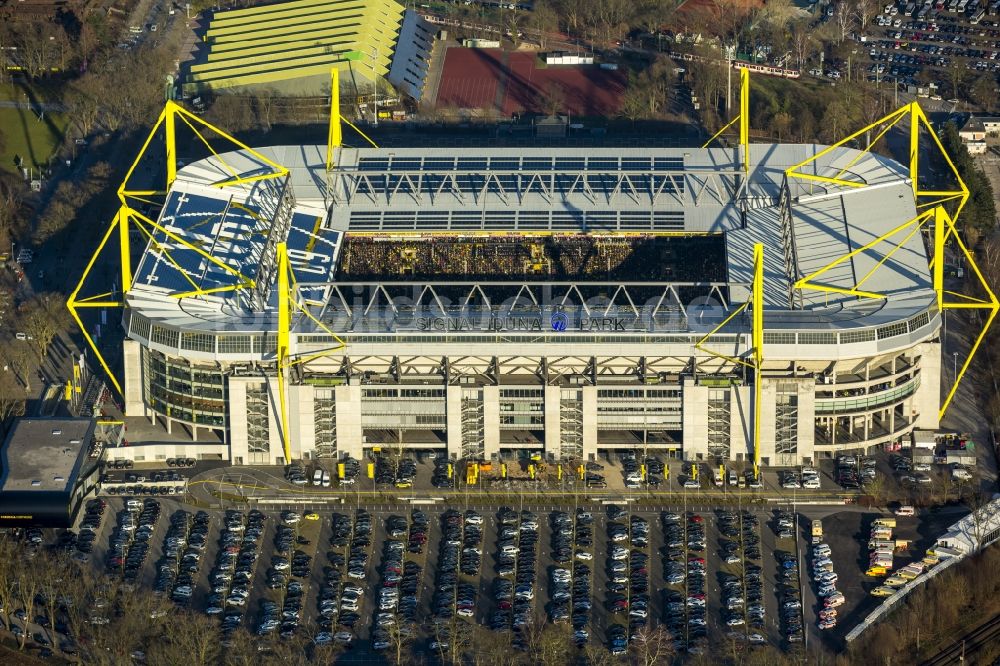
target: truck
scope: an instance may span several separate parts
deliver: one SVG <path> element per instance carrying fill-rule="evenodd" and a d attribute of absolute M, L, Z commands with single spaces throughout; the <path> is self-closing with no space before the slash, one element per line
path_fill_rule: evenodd
<path fill-rule="evenodd" d="M 873 577 L 881 577 L 887 575 L 889 571 L 887 567 L 879 565 L 872 565 L 868 567 L 865 573 L 866 576 Z"/>
<path fill-rule="evenodd" d="M 823 532 L 822 521 L 818 519 L 814 519 L 811 524 L 811 531 L 812 543 L 815 544 L 821 543 L 823 538 Z"/>
<path fill-rule="evenodd" d="M 894 550 L 895 546 L 895 542 L 891 540 L 874 539 L 869 541 L 868 548 L 873 551 L 880 550 Z"/>
<path fill-rule="evenodd" d="M 895 518 L 891 517 L 882 517 L 884 518 L 879 518 L 873 521 L 873 527 L 879 527 L 896 528 L 896 522 Z"/>

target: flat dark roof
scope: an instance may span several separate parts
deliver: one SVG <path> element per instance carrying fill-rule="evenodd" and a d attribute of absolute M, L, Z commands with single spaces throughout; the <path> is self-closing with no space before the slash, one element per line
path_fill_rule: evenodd
<path fill-rule="evenodd" d="M 92 418 L 21 418 L 15 422 L 0 451 L 0 492 L 22 491 L 45 492 L 67 492 L 79 471 L 81 463 L 88 451 L 95 425 Z"/>

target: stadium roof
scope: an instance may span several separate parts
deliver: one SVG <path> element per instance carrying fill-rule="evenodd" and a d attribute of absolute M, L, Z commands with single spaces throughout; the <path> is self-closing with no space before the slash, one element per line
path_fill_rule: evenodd
<path fill-rule="evenodd" d="M 205 36 L 209 51 L 204 61 L 192 65 L 187 81 L 203 88 L 233 88 L 288 84 L 312 77 L 313 81 L 299 92 L 314 95 L 316 85 L 329 90 L 330 70 L 334 67 L 369 82 L 388 74 L 404 14 L 404 7 L 393 0 L 291 0 L 287 2 L 217 12 L 212 18 Z"/>
<path fill-rule="evenodd" d="M 765 244 L 767 328 L 840 329 L 880 326 L 920 316 L 910 329 L 921 328 L 935 301 L 922 237 L 915 232 L 876 269 L 891 247 L 862 251 L 828 270 L 822 284 L 849 289 L 874 269 L 869 285 L 888 297 L 876 300 L 802 289 L 798 307 L 792 307 L 790 284 L 915 217 L 912 187 L 902 166 L 882 156 L 839 147 L 809 165 L 810 172 L 821 175 L 847 168 L 847 176 L 870 185 L 864 189 L 791 181 L 788 223 L 783 223 L 779 202 L 785 169 L 819 153 L 822 145 L 754 145 L 749 184 L 728 149 L 618 149 L 614 148 L 512 149 L 342 148 L 335 153 L 335 172 L 326 174 L 324 146 L 283 146 L 258 149 L 263 155 L 289 168 L 289 185 L 297 203 L 287 241 L 299 284 L 316 283 L 307 298 L 319 301 L 330 295 L 344 233 L 591 233 L 724 233 L 730 304 L 746 301 L 754 242 Z M 181 168 L 160 222 L 246 276 L 254 276 L 281 185 L 277 180 L 216 187 L 232 175 L 214 156 Z M 154 245 L 145 255 L 128 298 L 130 306 L 149 318 L 181 327 L 218 331 L 273 326 L 273 309 L 254 314 L 236 291 L 195 298 L 171 298 L 173 292 L 233 284 L 236 278 L 190 250 L 174 247 L 169 258 Z M 221 156 L 236 172 L 252 174 L 263 167 L 252 155 L 239 151 Z"/>

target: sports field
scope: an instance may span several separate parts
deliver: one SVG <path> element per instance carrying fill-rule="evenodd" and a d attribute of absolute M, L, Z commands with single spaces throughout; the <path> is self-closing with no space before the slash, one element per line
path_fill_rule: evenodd
<path fill-rule="evenodd" d="M 518 113 L 544 113 L 552 107 L 576 116 L 616 115 L 619 109 L 626 79 L 623 72 L 604 70 L 595 65 L 577 66 L 544 66 L 534 53 L 510 52 L 498 49 L 450 48 L 447 53 L 436 103 L 437 108 L 468 108 L 494 110 L 506 116 Z"/>

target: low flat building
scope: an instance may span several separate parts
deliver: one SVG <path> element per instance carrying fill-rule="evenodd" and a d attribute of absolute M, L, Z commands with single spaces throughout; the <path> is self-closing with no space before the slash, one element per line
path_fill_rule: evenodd
<path fill-rule="evenodd" d="M 0 451 L 0 527 L 69 527 L 83 500 L 91 491 L 99 479 L 100 455 L 90 456 L 96 439 L 96 420 L 87 418 L 23 418 L 16 421 L 7 436 Z"/>

